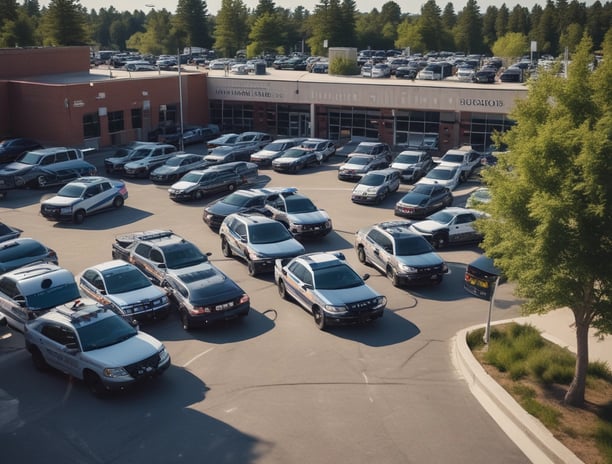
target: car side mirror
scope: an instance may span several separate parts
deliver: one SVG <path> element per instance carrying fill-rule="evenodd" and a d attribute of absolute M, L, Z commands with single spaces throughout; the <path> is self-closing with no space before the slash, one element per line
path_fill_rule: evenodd
<path fill-rule="evenodd" d="M 303 283 L 302 285 L 302 289 L 305 290 L 312 290 L 313 288 L 313 286 L 312 285 L 307 283 Z"/>
<path fill-rule="evenodd" d="M 160 269 L 166 269 L 166 267 L 165 263 L 158 263 L 157 266 Z"/>
<path fill-rule="evenodd" d="M 64 346 L 63 351 L 69 354 L 75 354 L 79 352 L 79 348 L 77 343 L 75 342 L 70 342 L 72 343 L 68 343 Z"/>
<path fill-rule="evenodd" d="M 365 273 L 362 277 L 363 280 L 365 281 L 369 279 L 370 278 L 370 274 L 369 273 Z"/>

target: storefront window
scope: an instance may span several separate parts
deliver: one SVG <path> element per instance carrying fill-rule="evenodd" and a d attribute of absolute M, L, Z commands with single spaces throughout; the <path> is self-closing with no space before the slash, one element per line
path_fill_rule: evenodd
<path fill-rule="evenodd" d="M 438 142 L 440 115 L 438 112 L 427 112 L 413 111 L 409 112 L 403 111 L 398 111 L 395 122 L 395 137 L 394 144 L 405 148 L 434 150 L 438 150 Z"/>
<path fill-rule="evenodd" d="M 100 122 L 98 112 L 83 115 L 83 134 L 85 139 L 92 138 L 100 136 Z"/>
<path fill-rule="evenodd" d="M 112 133 L 119 132 L 124 130 L 124 126 L 123 111 L 114 111 L 112 112 L 108 112 L 108 132 L 112 134 Z"/>
<path fill-rule="evenodd" d="M 350 133 L 351 138 L 356 137 L 368 139 L 378 140 L 379 136 L 378 123 L 380 116 L 380 112 L 359 108 L 330 108 L 328 113 L 329 129 L 329 138 L 333 140 L 339 140 L 342 134 Z"/>
<path fill-rule="evenodd" d="M 514 125 L 514 121 L 510 120 L 506 116 L 498 114 L 473 113 L 471 118 L 469 138 L 471 147 L 479 151 L 486 151 L 493 143 L 491 137 L 494 132 L 504 132 L 509 129 Z"/>

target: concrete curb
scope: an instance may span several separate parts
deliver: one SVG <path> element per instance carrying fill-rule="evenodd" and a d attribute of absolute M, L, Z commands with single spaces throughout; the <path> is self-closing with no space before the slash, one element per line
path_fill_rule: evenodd
<path fill-rule="evenodd" d="M 484 327 L 484 325 L 477 325 L 459 331 L 453 339 L 452 360 L 456 367 L 466 379 L 471 392 L 513 442 L 518 446 L 533 463 L 542 464 L 585 464 L 575 454 L 557 440 L 547 428 L 533 416 L 527 413 L 512 397 L 509 393 L 489 376 L 481 365 L 472 354 L 466 340 L 467 334 L 477 329 Z M 494 325 L 518 321 L 514 320 L 495 321 Z"/>

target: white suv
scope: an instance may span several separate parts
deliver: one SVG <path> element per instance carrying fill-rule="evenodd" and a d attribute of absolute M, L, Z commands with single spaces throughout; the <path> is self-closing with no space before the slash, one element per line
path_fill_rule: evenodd
<path fill-rule="evenodd" d="M 170 356 L 163 344 L 152 336 L 138 330 L 107 307 L 101 306 L 91 299 L 83 299 L 56 308 L 26 324 L 24 335 L 27 349 L 30 353 L 35 367 L 42 371 L 51 366 L 73 377 L 83 380 L 94 394 L 100 396 L 109 391 L 123 389 L 132 384 L 162 374 L 171 364 Z"/>

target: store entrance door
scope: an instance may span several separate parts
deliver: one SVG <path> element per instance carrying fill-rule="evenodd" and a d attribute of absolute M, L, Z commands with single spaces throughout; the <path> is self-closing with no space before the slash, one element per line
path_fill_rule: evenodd
<path fill-rule="evenodd" d="M 289 113 L 289 137 L 310 137 L 310 122 L 308 114 L 300 113 Z"/>

